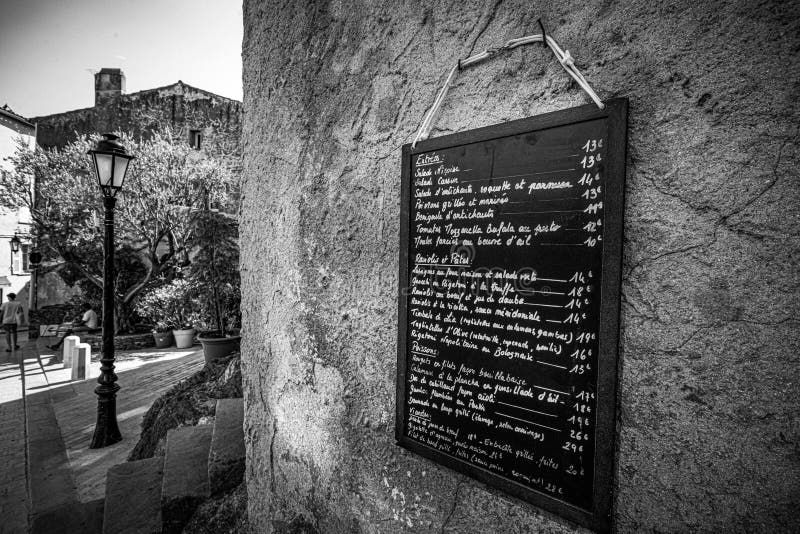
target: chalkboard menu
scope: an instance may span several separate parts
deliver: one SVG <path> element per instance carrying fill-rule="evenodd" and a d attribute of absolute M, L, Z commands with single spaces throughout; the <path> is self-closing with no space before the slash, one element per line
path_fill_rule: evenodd
<path fill-rule="evenodd" d="M 401 446 L 597 531 L 609 531 L 613 476 L 614 424 L 627 108 L 626 99 L 608 101 L 605 110 L 585 106 L 424 141 L 403 147 L 397 403 L 396 438 Z"/>

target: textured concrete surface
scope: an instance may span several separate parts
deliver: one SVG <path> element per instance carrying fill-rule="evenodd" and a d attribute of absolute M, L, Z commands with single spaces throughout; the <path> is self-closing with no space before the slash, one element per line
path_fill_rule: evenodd
<path fill-rule="evenodd" d="M 164 457 L 156 457 L 148 459 L 125 463 L 115 466 L 108 471 L 106 489 L 103 528 L 104 534 L 148 534 L 160 532 L 162 524 L 161 509 L 161 495 Z"/>
<path fill-rule="evenodd" d="M 0 534 L 25 532 L 29 530 L 29 515 L 36 519 L 52 507 L 53 501 L 43 488 L 51 476 L 70 484 L 69 477 L 64 476 L 62 450 L 59 460 L 53 461 L 39 450 L 29 450 L 32 444 L 42 444 L 52 450 L 49 443 L 41 440 L 39 428 L 52 414 L 42 403 L 26 399 L 26 395 L 46 384 L 46 379 L 38 360 L 35 342 L 29 342 L 25 332 L 20 332 L 19 343 L 22 348 L 11 353 L 0 352 L 0 519 Z M 58 474 L 37 469 L 29 469 L 29 460 L 31 456 L 45 459 Z M 31 503 L 31 492 L 38 496 L 46 498 L 45 502 Z M 44 423 L 45 431 L 52 434 L 48 424 Z M 68 498 L 70 492 L 63 492 Z M 31 481 L 31 475 L 35 476 L 35 480 Z"/>
<path fill-rule="evenodd" d="M 238 486 L 243 480 L 245 465 L 245 452 L 243 426 L 243 398 L 236 399 L 221 399 L 217 401 L 213 431 L 208 460 L 208 470 L 210 494 L 215 495 L 228 491 Z"/>
<path fill-rule="evenodd" d="M 185 427 L 171 430 L 167 433 L 166 452 L 164 459 L 164 472 L 161 496 L 163 526 L 165 533 L 180 532 L 198 505 L 209 495 L 208 472 L 208 455 L 214 427 L 208 426 Z"/>
<path fill-rule="evenodd" d="M 0 430 L 0 503 L 0 534 L 9 534 L 27 531 L 28 525 L 29 502 L 26 469 L 26 435 L 24 412 L 25 408 L 22 393 L 24 385 L 19 361 L 20 355 L 0 352 Z"/>
<path fill-rule="evenodd" d="M 389 532 L 573 532 L 573 525 L 406 452 L 394 445 L 400 146 L 410 141 L 448 70 L 458 59 L 519 36 L 538 33 L 538 16 L 574 59 L 601 98 L 624 96 L 630 99 L 614 523 L 617 532 L 800 531 L 800 421 L 796 396 L 800 373 L 800 337 L 797 312 L 800 215 L 797 162 L 800 89 L 800 4 L 793 2 L 710 1 L 528 2 L 521 0 L 415 2 L 264 2 L 244 1 L 244 175 L 241 225 L 248 510 L 257 531 Z M 433 136 L 493 124 L 589 102 L 545 49 L 530 45 L 462 73 L 443 106 Z"/>
<path fill-rule="evenodd" d="M 25 467 L 27 463 L 25 455 L 24 410 L 23 400 L 19 399 L 0 403 L 0 426 L 3 430 L 2 448 L 0 448 L 0 465 L 4 466 L 0 471 L 0 516 L 3 520 L 0 524 L 0 533 L 5 534 L 27 531 L 28 523 L 28 509 L 29 505 Z M 5 382 L 6 376 L 0 369 L 0 378 L 3 384 L 0 391 L 14 386 Z"/>

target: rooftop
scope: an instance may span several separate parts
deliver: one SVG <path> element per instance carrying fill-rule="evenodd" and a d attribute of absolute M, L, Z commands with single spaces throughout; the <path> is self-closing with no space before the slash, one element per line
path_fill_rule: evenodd
<path fill-rule="evenodd" d="M 168 85 L 120 95 L 119 99 L 135 99 L 150 94 L 161 92 L 173 91 L 179 88 L 181 93 L 186 92 L 191 92 L 200 93 L 208 97 L 234 103 L 241 104 L 240 101 L 226 97 L 186 84 L 182 80 L 178 80 L 178 82 Z M 90 106 L 92 107 L 83 108 L 31 118 L 34 121 L 45 118 L 91 110 L 97 106 Z"/>
<path fill-rule="evenodd" d="M 34 124 L 24 117 L 15 113 L 6 103 L 0 109 L 0 116 L 4 117 L 11 120 L 15 121 L 21 125 L 28 127 L 32 129 L 35 128 Z"/>

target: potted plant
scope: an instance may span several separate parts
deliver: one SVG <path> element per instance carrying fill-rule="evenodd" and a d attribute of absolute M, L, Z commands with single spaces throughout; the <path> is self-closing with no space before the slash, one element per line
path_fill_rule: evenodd
<path fill-rule="evenodd" d="M 137 302 L 135 309 L 138 315 L 144 319 L 149 321 L 151 325 L 156 347 L 161 348 L 169 347 L 172 343 L 173 338 L 172 331 L 172 325 L 164 311 L 167 305 L 168 292 L 165 290 L 165 286 L 161 286 L 150 291 L 142 295 Z"/>
<path fill-rule="evenodd" d="M 240 323 L 240 290 L 238 230 L 235 220 L 223 213 L 207 210 L 199 214 L 193 225 L 193 241 L 195 245 L 191 264 L 188 268 L 187 277 L 191 283 L 195 301 L 200 315 L 200 323 L 203 328 L 197 338 L 203 346 L 205 357 L 207 362 L 223 357 L 238 349 L 241 337 L 237 329 Z"/>
<path fill-rule="evenodd" d="M 178 279 L 160 286 L 148 292 L 139 299 L 136 310 L 141 316 L 150 320 L 153 325 L 153 334 L 158 348 L 164 348 L 170 346 L 174 337 L 177 348 L 186 348 L 191 346 L 194 341 L 195 331 L 191 323 L 191 301 L 188 281 Z"/>
<path fill-rule="evenodd" d="M 171 298 L 166 311 L 171 319 L 172 331 L 177 348 L 188 348 L 193 345 L 196 332 L 194 325 L 195 314 L 193 309 L 194 307 L 191 297 L 191 284 L 187 281 L 183 279 L 175 279 L 170 284 Z"/>
<path fill-rule="evenodd" d="M 173 337 L 172 330 L 162 322 L 157 322 L 154 326 L 153 335 L 155 340 L 156 348 L 166 348 L 171 346 L 173 341 Z"/>
<path fill-rule="evenodd" d="M 172 334 L 175 340 L 176 348 L 187 348 L 191 347 L 194 343 L 194 338 L 196 334 L 196 330 L 192 327 L 187 325 L 185 327 L 177 329 L 172 329 Z"/>

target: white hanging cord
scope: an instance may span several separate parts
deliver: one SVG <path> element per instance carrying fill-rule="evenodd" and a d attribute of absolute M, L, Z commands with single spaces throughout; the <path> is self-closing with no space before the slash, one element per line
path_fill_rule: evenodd
<path fill-rule="evenodd" d="M 433 121 L 458 71 L 494 56 L 501 52 L 508 51 L 520 46 L 544 41 L 551 50 L 564 69 L 590 97 L 600 109 L 604 109 L 604 105 L 575 65 L 572 57 L 568 51 L 562 50 L 558 44 L 550 35 L 540 34 L 535 34 L 528 36 L 509 40 L 503 46 L 490 48 L 480 53 L 458 61 L 450 71 L 434 102 L 428 111 L 412 144 L 412 150 L 416 147 L 417 142 L 428 138 L 433 125 Z"/>

